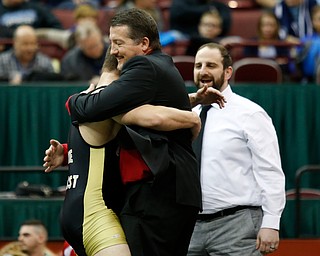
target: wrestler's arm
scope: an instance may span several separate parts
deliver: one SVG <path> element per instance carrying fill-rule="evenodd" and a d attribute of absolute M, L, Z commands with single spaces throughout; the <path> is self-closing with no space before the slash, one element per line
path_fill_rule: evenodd
<path fill-rule="evenodd" d="M 136 125 L 156 130 L 163 131 L 169 131 L 179 129 L 193 128 L 194 126 L 200 127 L 200 120 L 198 116 L 195 112 L 181 110 L 174 108 L 161 106 L 143 105 L 132 110 L 125 114 L 120 115 L 113 118 L 116 122 L 127 125 Z"/>
<path fill-rule="evenodd" d="M 99 144 L 100 146 L 101 141 L 107 139 L 111 138 L 114 130 L 111 128 L 116 126 L 114 125 L 119 125 L 113 119 L 109 119 L 104 121 L 93 123 L 86 123 L 79 125 L 79 130 L 85 141 L 90 144 Z M 61 144 L 58 140 L 51 139 L 49 148 L 45 150 L 45 155 L 43 159 L 44 162 L 43 167 L 45 167 L 45 172 L 50 172 L 59 167 L 67 165 L 68 144 Z M 96 86 L 94 84 L 90 84 L 88 89 L 82 92 L 85 93 L 90 93 L 94 90 Z M 111 73 L 107 75 L 113 80 Z M 102 74 L 101 78 L 107 79 Z"/>
<path fill-rule="evenodd" d="M 79 130 L 82 137 L 90 146 L 101 146 L 114 139 L 121 127 L 121 124 L 128 125 L 135 125 L 160 131 L 170 131 L 178 129 L 185 129 L 190 128 L 193 136 L 192 137 L 193 139 L 197 137 L 201 127 L 201 123 L 198 115 L 194 112 L 188 111 L 184 111 L 177 109 L 168 107 L 147 105 L 143 105 L 132 110 L 125 114 L 122 114 L 116 117 L 102 121 L 89 123 L 84 123 L 79 125 Z"/>
<path fill-rule="evenodd" d="M 80 130 L 84 138 L 89 144 L 96 145 L 101 145 L 107 142 L 104 139 L 110 140 L 110 138 L 114 138 L 120 127 L 119 123 L 129 125 L 136 125 L 156 130 L 167 131 L 178 129 L 191 128 L 193 139 L 196 138 L 201 127 L 201 123 L 199 117 L 195 112 L 185 111 L 167 107 L 159 106 L 143 105 L 125 114 L 120 115 L 113 118 L 116 122 L 109 119 L 101 122 L 91 123 L 87 123 L 86 125 L 80 126 Z M 65 161 L 67 157 L 67 144 L 61 144 L 55 140 L 50 140 L 50 147 L 45 152 L 44 162 L 43 166 L 46 167 L 45 172 L 49 172 L 58 167 L 66 164 Z M 107 136 L 102 135 L 107 133 Z"/>
<path fill-rule="evenodd" d="M 104 145 L 113 139 L 114 139 L 121 127 L 121 125 L 110 118 L 102 121 L 96 122 L 87 122 L 79 124 L 79 131 L 82 137 L 89 145 L 94 146 L 100 146 Z M 116 69 L 116 61 L 111 70 L 105 70 L 101 75 L 96 88 L 95 88 L 94 84 L 90 84 L 89 88 L 81 93 L 97 93 L 100 91 L 119 77 L 119 73 Z M 110 55 L 108 58 L 110 59 Z"/>

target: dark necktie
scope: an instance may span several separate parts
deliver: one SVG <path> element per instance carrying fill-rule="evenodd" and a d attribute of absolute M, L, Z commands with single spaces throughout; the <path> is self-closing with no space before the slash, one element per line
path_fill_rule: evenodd
<path fill-rule="evenodd" d="M 200 168 L 201 162 L 202 141 L 203 141 L 203 133 L 206 121 L 207 115 L 208 110 L 213 106 L 211 105 L 205 105 L 207 106 L 203 106 L 202 109 L 200 113 L 201 125 L 201 129 L 198 136 L 194 142 L 193 143 L 193 148 L 197 158 L 199 164 L 199 168 Z"/>

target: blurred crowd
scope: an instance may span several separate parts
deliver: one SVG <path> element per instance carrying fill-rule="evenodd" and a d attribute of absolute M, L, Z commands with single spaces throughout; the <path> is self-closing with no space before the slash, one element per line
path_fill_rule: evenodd
<path fill-rule="evenodd" d="M 194 56 L 199 46 L 208 42 L 217 42 L 226 46 L 234 53 L 234 61 L 246 57 L 255 57 L 273 59 L 281 66 L 286 82 L 315 83 L 320 72 L 319 58 L 320 52 L 320 6 L 317 0 L 241 0 L 237 1 L 219 0 L 60 0 L 2 0 L 0 6 L 0 81 L 15 84 L 31 81 L 82 81 L 95 82 L 100 72 L 109 43 L 108 38 L 108 22 L 117 11 L 135 7 L 148 11 L 157 22 L 160 33 L 160 40 L 164 51 L 173 56 L 172 48 L 183 42 L 183 49 L 179 54 Z M 235 18 L 235 12 L 241 15 L 242 10 L 249 20 L 251 10 L 259 15 L 251 27 L 240 27 Z M 256 32 L 250 37 L 244 36 L 244 32 L 252 29 Z M 241 50 L 233 51 L 233 47 L 241 45 Z"/>

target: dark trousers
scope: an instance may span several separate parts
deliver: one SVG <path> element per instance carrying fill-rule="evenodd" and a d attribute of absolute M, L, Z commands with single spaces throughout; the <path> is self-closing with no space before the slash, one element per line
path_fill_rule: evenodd
<path fill-rule="evenodd" d="M 121 221 L 131 252 L 132 256 L 186 256 L 199 209 L 195 207 L 177 204 L 175 197 L 175 186 L 172 181 L 165 184 L 158 184 L 158 187 L 164 187 L 165 191 L 158 190 L 151 182 L 141 182 L 127 186 L 126 201 L 120 216 Z"/>

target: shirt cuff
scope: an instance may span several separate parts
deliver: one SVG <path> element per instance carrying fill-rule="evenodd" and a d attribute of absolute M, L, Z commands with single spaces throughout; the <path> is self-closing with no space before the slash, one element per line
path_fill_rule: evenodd
<path fill-rule="evenodd" d="M 264 215 L 263 218 L 261 228 L 269 228 L 279 230 L 280 226 L 280 216 L 274 216 L 268 215 Z"/>

